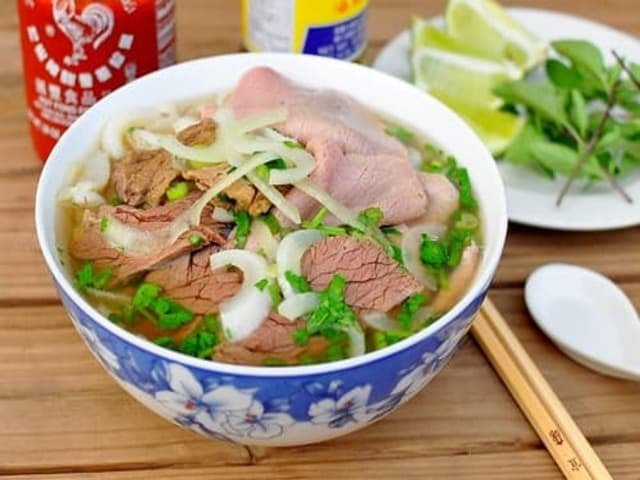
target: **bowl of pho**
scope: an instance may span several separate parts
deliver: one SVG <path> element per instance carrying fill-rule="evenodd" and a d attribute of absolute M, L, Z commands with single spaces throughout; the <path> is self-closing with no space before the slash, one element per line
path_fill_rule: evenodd
<path fill-rule="evenodd" d="M 162 417 L 206 436 L 246 444 L 278 446 L 312 443 L 347 434 L 378 420 L 417 394 L 445 365 L 464 336 L 487 291 L 502 252 L 507 225 L 503 187 L 492 157 L 471 130 L 447 107 L 404 82 L 364 67 L 319 57 L 278 54 L 237 54 L 190 61 L 143 77 L 107 96 L 78 119 L 61 138 L 45 165 L 37 190 L 36 220 L 39 243 L 61 299 L 75 328 L 106 371 L 130 394 Z"/>

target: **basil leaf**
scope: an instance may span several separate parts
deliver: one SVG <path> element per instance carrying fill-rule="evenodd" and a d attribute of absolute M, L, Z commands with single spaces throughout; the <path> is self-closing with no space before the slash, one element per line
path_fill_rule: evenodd
<path fill-rule="evenodd" d="M 555 172 L 566 175 L 570 175 L 578 159 L 578 151 L 564 145 L 542 140 L 534 142 L 530 145 L 531 154 L 542 166 Z M 591 157 L 583 166 L 581 171 L 578 176 L 585 177 L 600 178 L 602 175 L 596 161 L 595 157 Z"/>
<path fill-rule="evenodd" d="M 602 83 L 602 87 L 607 87 L 605 79 L 605 75 L 606 71 L 602 55 L 599 49 L 591 43 L 585 40 L 559 40 L 551 43 L 556 52 L 570 60 L 572 64 Z"/>
<path fill-rule="evenodd" d="M 509 103 L 518 104 L 523 104 L 543 117 L 564 126 L 568 126 L 568 121 L 565 113 L 564 104 L 562 97 L 552 84 L 545 82 L 546 83 L 533 84 L 523 80 L 506 83 L 497 86 L 494 90 L 494 93 Z"/>
<path fill-rule="evenodd" d="M 569 112 L 571 120 L 574 125 L 578 130 L 578 131 L 583 138 L 585 138 L 589 120 L 586 101 L 583 95 L 577 90 L 571 90 L 571 106 Z"/>
<path fill-rule="evenodd" d="M 511 163 L 518 165 L 524 165 L 532 163 L 533 159 L 530 150 L 530 146 L 534 141 L 544 140 L 544 136 L 529 122 L 527 122 L 517 137 L 512 141 L 502 157 Z"/>
<path fill-rule="evenodd" d="M 578 71 L 566 65 L 562 62 L 556 59 L 549 59 L 545 66 L 547 75 L 551 82 L 558 87 L 565 88 L 576 88 L 581 84 L 582 77 Z"/>

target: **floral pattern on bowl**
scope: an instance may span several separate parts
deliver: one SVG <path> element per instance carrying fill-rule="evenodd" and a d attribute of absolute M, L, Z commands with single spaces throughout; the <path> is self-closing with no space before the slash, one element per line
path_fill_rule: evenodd
<path fill-rule="evenodd" d="M 281 376 L 266 378 L 215 372 L 217 364 L 212 362 L 209 369 L 197 368 L 152 354 L 106 330 L 85 313 L 60 290 L 61 296 L 78 331 L 101 364 L 132 396 L 163 417 L 178 425 L 209 437 L 244 444 L 288 445 L 317 442 L 359 429 L 385 416 L 418 393 L 446 364 L 470 326 L 472 319 L 484 297 L 484 293 L 476 299 L 450 323 L 411 348 L 381 359 L 376 362 L 334 372 L 305 375 L 288 375 L 285 367 Z"/>

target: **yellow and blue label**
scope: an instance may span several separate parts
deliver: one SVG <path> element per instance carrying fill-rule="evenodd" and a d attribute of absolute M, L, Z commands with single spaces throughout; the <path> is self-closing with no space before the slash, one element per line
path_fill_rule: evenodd
<path fill-rule="evenodd" d="M 270 51 L 314 54 L 349 60 L 357 58 L 365 49 L 367 40 L 366 19 L 368 0 L 242 0 L 242 23 L 244 43 L 247 49 L 255 52 Z"/>

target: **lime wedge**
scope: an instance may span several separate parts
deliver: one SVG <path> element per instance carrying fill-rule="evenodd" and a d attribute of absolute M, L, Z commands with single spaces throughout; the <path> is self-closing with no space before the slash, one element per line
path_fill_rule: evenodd
<path fill-rule="evenodd" d="M 491 108 L 498 108 L 503 102 L 492 93 L 492 89 L 501 82 L 520 79 L 521 71 L 508 63 L 500 63 L 478 58 L 470 55 L 455 53 L 449 50 L 427 47 L 413 48 L 412 59 L 412 65 L 415 85 L 438 97 L 452 98 L 470 104 Z"/>
<path fill-rule="evenodd" d="M 507 13 L 502 7 L 492 0 L 448 0 L 446 15 L 446 31 L 462 45 L 481 51 L 483 57 L 498 61 L 507 59 L 512 61 L 523 70 L 529 70 L 545 58 L 546 52 L 546 44 L 530 33 Z"/>
<path fill-rule="evenodd" d="M 485 107 L 470 105 L 450 98 L 444 97 L 440 99 L 444 102 L 464 119 L 480 138 L 494 156 L 503 152 L 520 133 L 526 122 L 525 117 L 498 110 L 494 110 Z"/>

